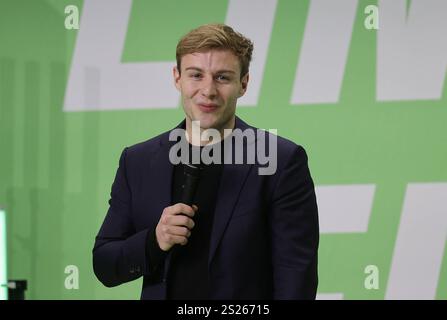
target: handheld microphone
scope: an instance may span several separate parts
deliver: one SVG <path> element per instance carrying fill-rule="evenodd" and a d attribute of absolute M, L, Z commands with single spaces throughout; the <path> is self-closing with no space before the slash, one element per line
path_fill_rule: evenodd
<path fill-rule="evenodd" d="M 184 174 L 182 188 L 182 193 L 181 202 L 189 206 L 192 206 L 194 197 L 197 187 L 200 176 L 200 167 L 190 164 L 184 164 Z M 170 252 L 175 255 L 179 249 L 178 245 L 175 245 Z"/>
<path fill-rule="evenodd" d="M 184 164 L 184 179 L 182 187 L 183 191 L 182 192 L 182 203 L 187 205 L 192 206 L 194 197 L 196 191 L 200 176 L 200 167 L 190 164 Z"/>

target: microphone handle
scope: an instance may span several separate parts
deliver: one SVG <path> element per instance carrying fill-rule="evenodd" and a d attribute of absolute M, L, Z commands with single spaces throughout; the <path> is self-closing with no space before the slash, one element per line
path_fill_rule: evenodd
<path fill-rule="evenodd" d="M 185 180 L 184 187 L 183 185 L 182 203 L 183 203 L 189 206 L 192 206 L 195 192 L 197 187 L 198 178 L 193 176 L 188 176 Z"/>
<path fill-rule="evenodd" d="M 184 203 L 187 205 L 192 206 L 195 192 L 196 192 L 197 187 L 199 179 L 200 169 L 200 168 L 192 165 L 186 164 L 185 167 L 184 175 L 185 173 L 183 188 L 182 199 L 182 203 Z"/>
<path fill-rule="evenodd" d="M 184 182 L 182 186 L 183 189 L 182 194 L 182 203 L 192 207 L 194 197 L 197 187 L 199 179 L 200 168 L 189 164 L 185 164 L 184 169 Z M 179 245 L 174 245 L 170 251 L 170 255 L 176 255 L 176 253 L 179 249 Z"/>

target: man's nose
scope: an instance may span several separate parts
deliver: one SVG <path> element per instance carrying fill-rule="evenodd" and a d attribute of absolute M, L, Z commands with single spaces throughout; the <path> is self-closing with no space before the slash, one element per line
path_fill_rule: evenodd
<path fill-rule="evenodd" d="M 204 97 L 211 98 L 215 97 L 217 94 L 217 90 L 215 82 L 213 78 L 211 77 L 207 77 L 203 79 L 202 85 L 201 92 Z"/>

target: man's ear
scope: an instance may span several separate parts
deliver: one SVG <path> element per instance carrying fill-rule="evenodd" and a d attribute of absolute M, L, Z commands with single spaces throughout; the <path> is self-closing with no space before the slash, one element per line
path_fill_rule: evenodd
<path fill-rule="evenodd" d="M 178 91 L 179 90 L 180 92 L 180 86 L 179 81 L 181 76 L 179 71 L 176 65 L 175 67 L 174 65 L 173 70 L 174 83 Z"/>
<path fill-rule="evenodd" d="M 241 87 L 239 93 L 238 98 L 243 96 L 245 93 L 247 89 L 248 85 L 249 77 L 249 73 L 247 72 L 248 73 L 244 75 L 241 80 Z"/>

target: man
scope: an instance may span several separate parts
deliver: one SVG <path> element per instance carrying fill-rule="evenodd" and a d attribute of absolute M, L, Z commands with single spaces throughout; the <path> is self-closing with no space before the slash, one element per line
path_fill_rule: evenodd
<path fill-rule="evenodd" d="M 315 299 L 317 284 L 317 255 L 319 236 L 317 208 L 313 182 L 308 168 L 306 153 L 303 148 L 290 141 L 271 134 L 254 136 L 243 141 L 245 162 L 235 161 L 234 156 L 241 148 L 240 141 L 216 157 L 222 160 L 207 164 L 200 158 L 200 179 L 194 195 L 193 206 L 182 203 L 185 163 L 174 163 L 172 148 L 177 145 L 179 139 L 172 141 L 172 130 L 145 142 L 124 149 L 112 188 L 109 211 L 97 236 L 93 252 L 94 273 L 105 286 L 112 287 L 144 276 L 141 299 Z M 237 133 L 256 130 L 235 116 L 237 99 L 245 94 L 249 78 L 249 68 L 253 47 L 252 42 L 225 24 L 209 24 L 192 30 L 179 41 L 176 54 L 177 65 L 173 70 L 175 85 L 180 92 L 186 119 L 174 130 L 185 130 L 189 162 L 194 151 L 200 153 L 210 146 L 227 146 Z M 261 163 L 250 163 L 248 147 L 255 145 L 260 150 L 269 145 L 269 154 L 274 156 L 277 164 L 273 172 L 260 175 Z M 220 140 L 214 136 L 211 142 L 202 136 L 198 140 L 196 132 L 202 134 L 213 130 L 219 132 Z"/>

